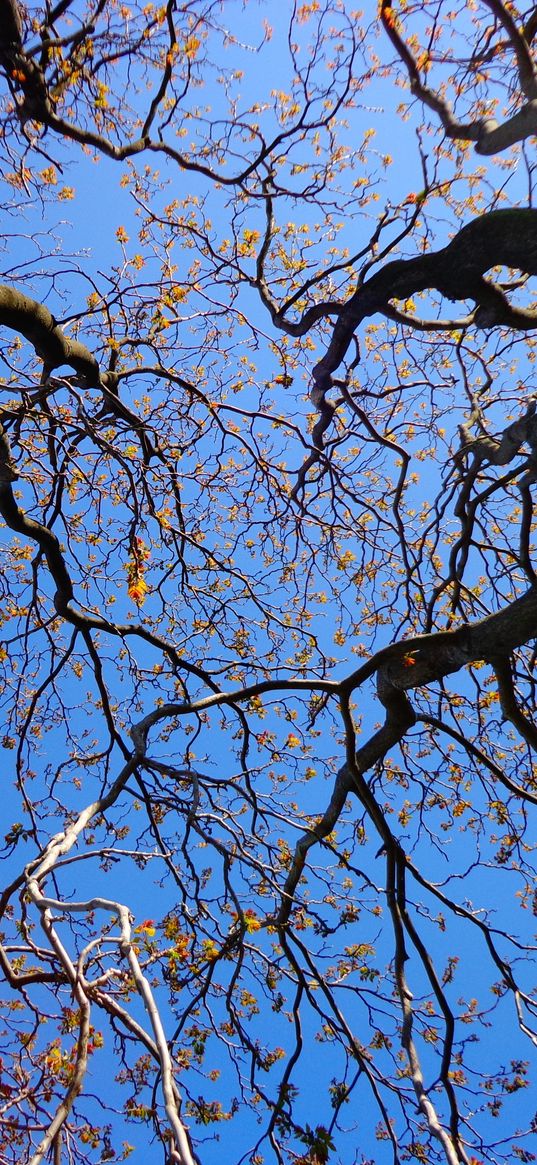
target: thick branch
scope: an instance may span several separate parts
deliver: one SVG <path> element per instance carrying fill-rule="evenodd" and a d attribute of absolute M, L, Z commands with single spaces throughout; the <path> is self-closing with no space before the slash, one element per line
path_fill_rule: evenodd
<path fill-rule="evenodd" d="M 352 692 L 374 673 L 379 674 L 379 684 L 405 691 L 435 682 L 473 662 L 494 662 L 498 657 L 511 655 L 515 650 L 537 637 L 537 587 L 531 586 L 525 594 L 499 611 L 473 623 L 469 623 L 453 630 L 418 636 L 384 648 L 353 673 L 340 685 L 343 691 Z"/>
<path fill-rule="evenodd" d="M 451 300 L 472 299 L 479 307 L 474 321 L 480 326 L 506 325 L 523 331 L 537 328 L 537 312 L 512 308 L 501 289 L 483 278 L 484 273 L 492 267 L 499 265 L 518 269 L 528 274 L 537 274 L 537 209 L 505 209 L 484 214 L 463 227 L 449 244 L 440 251 L 389 263 L 357 289 L 341 309 L 327 353 L 313 371 L 317 391 L 325 392 L 330 385 L 329 378 L 344 358 L 357 326 L 365 319 L 382 310 L 392 299 L 405 299 L 418 292 L 434 288 Z"/>
<path fill-rule="evenodd" d="M 304 488 L 307 471 L 315 462 L 324 446 L 324 436 L 332 421 L 335 409 L 326 396 L 332 387 L 332 376 L 344 359 L 357 328 L 363 320 L 377 313 L 385 313 L 393 299 L 406 299 L 419 292 L 435 288 L 450 300 L 471 299 L 477 305 L 472 319 L 476 326 L 487 328 L 502 325 L 521 331 L 537 329 L 537 311 L 512 307 L 501 288 L 485 279 L 483 274 L 495 265 L 515 268 L 527 274 L 537 274 L 537 210 L 529 208 L 513 208 L 490 212 L 474 220 L 462 228 L 450 243 L 439 251 L 388 263 L 362 284 L 339 310 L 331 341 L 325 355 L 313 370 L 311 398 L 320 415 L 312 434 L 313 450 L 301 469 L 293 492 L 295 496 Z M 306 312 L 301 321 L 293 325 L 280 323 L 281 329 L 300 336 L 311 327 L 310 313 Z"/>
<path fill-rule="evenodd" d="M 99 366 L 94 356 L 85 345 L 66 336 L 49 310 L 43 305 L 10 286 L 0 284 L 0 324 L 23 335 L 33 346 L 36 352 L 43 361 L 47 372 L 63 365 L 67 365 L 83 376 L 89 383 L 96 386 L 100 384 Z"/>

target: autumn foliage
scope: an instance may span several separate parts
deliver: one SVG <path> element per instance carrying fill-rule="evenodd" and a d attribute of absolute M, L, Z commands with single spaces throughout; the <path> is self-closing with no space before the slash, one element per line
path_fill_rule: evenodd
<path fill-rule="evenodd" d="M 0 293 L 0 694 L 4 797 L 1 908 L 0 1161 L 59 1165 L 147 1159 L 181 1165 L 398 1165 L 403 1162 L 492 1165 L 537 1159 L 537 1123 L 531 1098 L 537 1069 L 535 763 L 537 387 L 536 33 L 534 7 L 493 0 L 464 3 L 382 0 L 359 11 L 343 0 L 272 6 L 253 0 L 23 4 L 4 0 L 0 33 L 1 118 L 0 165 L 4 212 Z"/>

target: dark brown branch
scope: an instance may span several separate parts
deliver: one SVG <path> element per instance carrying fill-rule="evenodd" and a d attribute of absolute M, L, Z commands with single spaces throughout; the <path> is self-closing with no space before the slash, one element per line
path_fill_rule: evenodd
<path fill-rule="evenodd" d="M 67 365 L 83 376 L 90 385 L 100 385 L 99 366 L 94 356 L 85 345 L 66 336 L 54 317 L 44 305 L 32 299 L 20 291 L 6 285 L 0 285 L 0 324 L 23 335 L 33 346 L 37 354 L 43 361 L 47 373 L 63 365 Z"/>
<path fill-rule="evenodd" d="M 325 355 L 312 372 L 313 385 L 310 396 L 320 415 L 312 433 L 313 449 L 299 471 L 293 495 L 298 496 L 304 489 L 308 470 L 318 461 L 318 451 L 324 448 L 325 435 L 333 420 L 335 407 L 326 397 L 333 385 L 332 375 L 344 360 L 359 324 L 376 313 L 386 313 L 393 299 L 406 299 L 417 292 L 435 289 L 451 300 L 472 299 L 477 306 L 471 318 L 475 326 L 486 328 L 503 325 L 521 331 L 537 329 L 537 311 L 512 307 L 501 288 L 484 278 L 484 273 L 496 265 L 516 268 L 527 274 L 537 274 L 537 209 L 515 208 L 489 212 L 464 226 L 447 246 L 438 251 L 388 263 L 363 283 L 346 302 L 338 307 L 338 317 Z M 304 335 L 322 315 L 333 315 L 333 306 L 319 304 L 307 310 L 299 323 L 289 324 L 275 317 L 274 322 L 290 335 Z"/>
<path fill-rule="evenodd" d="M 503 27 L 516 57 L 518 74 L 521 88 L 527 98 L 531 100 L 537 97 L 537 80 L 536 71 L 526 38 L 525 31 L 520 32 L 513 17 L 506 6 L 499 0 L 485 0 L 486 5 Z"/>
<path fill-rule="evenodd" d="M 481 118 L 465 123 L 456 120 L 447 101 L 422 81 L 417 62 L 405 41 L 400 34 L 392 0 L 381 0 L 380 17 L 385 30 L 408 74 L 411 92 L 428 108 L 438 116 L 447 137 L 452 140 L 475 142 L 476 153 L 483 155 L 492 155 L 507 149 L 517 142 L 537 133 L 537 76 L 529 49 L 534 30 L 527 27 L 520 33 L 510 14 L 499 0 L 486 0 L 489 7 L 496 15 L 506 29 L 512 49 L 516 56 L 520 87 L 528 100 L 519 110 L 500 124 L 493 118 Z"/>
<path fill-rule="evenodd" d="M 9 443 L 0 423 L 0 514 L 10 529 L 36 542 L 44 556 L 55 585 L 54 604 L 57 613 L 70 623 L 85 633 L 92 629 L 104 631 L 116 637 L 125 638 L 136 636 L 165 654 L 178 674 L 182 671 L 194 675 L 208 685 L 213 691 L 217 689 L 207 672 L 182 657 L 173 645 L 140 625 L 126 624 L 117 624 L 100 616 L 88 614 L 75 609 L 72 605 L 74 598 L 74 588 L 58 538 L 48 527 L 26 515 L 18 505 L 13 492 L 12 481 L 18 477 L 11 458 Z"/>
<path fill-rule="evenodd" d="M 511 664 L 508 656 L 500 656 L 492 661 L 498 684 L 498 689 L 502 711 L 506 719 L 510 721 L 522 737 L 532 749 L 537 750 L 537 728 L 523 713 L 517 702 L 513 679 Z"/>
<path fill-rule="evenodd" d="M 479 326 L 487 327 L 505 325 L 520 330 L 530 330 L 537 327 L 537 311 L 512 308 L 502 290 L 483 278 L 485 272 L 496 265 L 516 268 L 528 274 L 537 274 L 537 209 L 507 209 L 490 212 L 474 220 L 461 229 L 450 243 L 439 251 L 404 260 L 396 260 L 384 266 L 358 289 L 341 308 L 332 339 L 325 356 L 314 369 L 315 391 L 324 394 L 331 386 L 331 376 L 344 358 L 357 326 L 365 319 L 382 310 L 394 299 L 405 299 L 418 292 L 434 288 L 451 300 L 472 299 L 478 307 L 473 321 Z"/>

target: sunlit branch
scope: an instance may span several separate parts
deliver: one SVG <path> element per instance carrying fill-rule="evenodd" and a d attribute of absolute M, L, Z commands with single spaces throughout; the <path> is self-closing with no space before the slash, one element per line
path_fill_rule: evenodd
<path fill-rule="evenodd" d="M 179 1165 L 196 1165 L 184 1126 L 179 1116 L 177 1092 L 173 1079 L 171 1059 L 160 1015 L 149 983 L 141 968 L 132 939 L 129 908 L 116 901 L 95 898 L 85 902 L 63 902 L 43 896 L 39 885 L 46 873 L 52 871 L 54 867 L 49 855 L 40 866 L 34 867 L 28 879 L 28 895 L 42 915 L 43 927 L 67 974 L 71 978 L 84 1019 L 80 1029 L 79 1046 L 75 1076 L 65 1101 L 60 1107 L 45 1137 L 32 1159 L 31 1165 L 39 1165 L 62 1124 L 65 1120 L 76 1096 L 81 1090 L 87 1062 L 87 1042 L 89 1026 L 89 1009 L 84 991 L 79 983 L 74 965 L 60 941 L 52 924 L 52 911 L 58 911 L 65 915 L 82 912 L 87 914 L 95 910 L 105 910 L 118 920 L 121 933 L 117 940 L 119 951 L 127 961 L 136 987 L 142 999 L 152 1027 L 162 1075 L 162 1087 L 166 1113 L 177 1145 L 172 1155 Z"/>
<path fill-rule="evenodd" d="M 464 123 L 457 121 L 448 102 L 435 90 L 427 86 L 421 78 L 417 60 L 399 31 L 399 19 L 393 5 L 393 0 L 381 0 L 380 15 L 383 27 L 408 73 L 411 92 L 428 108 L 437 115 L 448 139 L 475 142 L 476 153 L 484 155 L 494 155 L 537 133 L 537 72 L 529 50 L 529 44 L 523 31 L 519 31 L 511 14 L 501 0 L 484 0 L 504 27 L 517 60 L 519 82 L 522 90 L 527 99 L 523 106 L 500 124 L 491 116 Z"/>

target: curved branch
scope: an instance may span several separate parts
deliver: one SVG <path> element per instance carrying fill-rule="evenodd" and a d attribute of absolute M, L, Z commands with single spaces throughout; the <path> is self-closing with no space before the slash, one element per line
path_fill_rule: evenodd
<path fill-rule="evenodd" d="M 500 656 L 492 661 L 498 684 L 498 689 L 502 711 L 506 719 L 510 721 L 531 749 L 537 749 L 537 728 L 523 713 L 517 701 L 513 679 L 512 669 L 509 656 Z"/>
<path fill-rule="evenodd" d="M 517 112 L 500 124 L 493 118 L 480 118 L 465 124 L 456 120 L 448 103 L 437 91 L 428 87 L 421 79 L 417 61 L 399 32 L 397 15 L 394 11 L 392 0 L 381 0 L 380 17 L 383 27 L 408 73 L 411 92 L 428 108 L 438 116 L 448 139 L 475 142 L 476 153 L 483 155 L 492 155 L 510 148 L 513 144 L 537 133 L 537 73 L 531 55 L 527 29 L 519 31 L 511 15 L 499 0 L 484 0 L 506 30 L 509 41 L 517 60 L 517 70 L 521 89 L 528 100 Z"/>
<path fill-rule="evenodd" d="M 18 475 L 12 459 L 8 440 L 0 422 L 0 514 L 10 529 L 26 536 L 38 544 L 45 558 L 56 588 L 53 601 L 57 613 L 72 625 L 84 633 L 92 629 L 101 630 L 120 638 L 136 636 L 166 654 L 177 673 L 183 670 L 197 677 L 216 692 L 217 688 L 206 671 L 195 664 L 184 659 L 172 644 L 141 625 L 118 624 L 100 616 L 87 614 L 73 607 L 74 588 L 58 538 L 48 527 L 26 515 L 17 504 L 12 486 Z"/>
<path fill-rule="evenodd" d="M 463 227 L 445 248 L 413 258 L 392 261 L 360 286 L 341 308 L 332 339 L 325 356 L 317 365 L 313 374 L 317 393 L 325 393 L 331 384 L 330 377 L 344 358 L 356 328 L 365 319 L 382 310 L 394 299 L 405 299 L 418 292 L 434 288 L 451 300 L 472 299 L 478 307 L 474 319 L 477 326 L 487 327 L 505 325 L 520 330 L 537 329 L 537 311 L 513 308 L 501 289 L 483 278 L 485 272 L 496 265 L 516 268 L 528 274 L 537 274 L 537 210 L 510 208 L 484 214 Z"/>
<path fill-rule="evenodd" d="M 310 397 L 320 415 L 312 433 L 312 450 L 299 472 L 293 495 L 304 489 L 308 469 L 318 460 L 318 452 L 324 448 L 324 437 L 333 420 L 335 407 L 326 397 L 333 385 L 332 375 L 344 359 L 359 323 L 378 312 L 387 315 L 392 299 L 406 299 L 418 292 L 435 288 L 450 300 L 471 299 L 477 305 L 471 319 L 476 326 L 486 328 L 502 325 L 521 331 L 537 329 L 537 310 L 512 307 L 501 288 L 484 278 L 484 273 L 496 265 L 516 268 L 527 274 L 537 274 L 537 209 L 512 208 L 494 211 L 483 215 L 464 226 L 447 246 L 436 252 L 390 262 L 363 283 L 339 309 L 331 340 L 324 356 L 313 369 Z M 282 330 L 294 335 L 301 335 L 308 331 L 314 321 L 312 314 L 321 309 L 326 316 L 334 311 L 325 311 L 322 304 L 307 310 L 299 323 L 292 325 L 280 323 Z"/>
<path fill-rule="evenodd" d="M 90 385 L 96 386 L 100 385 L 100 375 L 99 366 L 94 356 L 84 344 L 66 337 L 53 315 L 44 305 L 8 285 L 0 284 L 0 324 L 23 335 L 33 346 L 36 352 L 43 361 L 47 373 L 60 366 L 67 365 L 83 376 Z"/>

